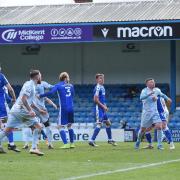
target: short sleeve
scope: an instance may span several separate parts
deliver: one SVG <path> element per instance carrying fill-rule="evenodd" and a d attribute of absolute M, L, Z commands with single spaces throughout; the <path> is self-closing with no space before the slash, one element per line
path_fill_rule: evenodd
<path fill-rule="evenodd" d="M 31 94 L 33 90 L 31 86 L 26 86 L 25 88 L 24 86 L 23 93 L 23 94 L 29 97 Z"/>
<path fill-rule="evenodd" d="M 157 95 L 161 95 L 162 93 L 160 89 L 158 88 L 156 88 L 157 94 Z"/>
<path fill-rule="evenodd" d="M 9 83 L 5 76 L 3 74 L 2 79 L 3 85 L 5 86 Z"/>
<path fill-rule="evenodd" d="M 100 90 L 100 86 L 96 86 L 95 91 L 95 96 L 99 96 Z"/>

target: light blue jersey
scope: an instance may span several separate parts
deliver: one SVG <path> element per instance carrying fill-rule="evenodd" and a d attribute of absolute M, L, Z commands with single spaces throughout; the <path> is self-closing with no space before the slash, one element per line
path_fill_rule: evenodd
<path fill-rule="evenodd" d="M 155 88 L 152 90 L 147 87 L 143 89 L 140 95 L 140 100 L 141 100 L 143 104 L 141 120 L 141 127 L 148 128 L 152 126 L 154 124 L 163 122 L 158 111 L 158 104 L 157 106 L 158 101 L 158 97 L 161 97 L 165 99 L 169 99 L 168 98 L 165 94 L 163 94 L 159 88 Z M 156 97 L 156 100 L 153 99 L 153 97 Z M 153 93 L 153 94 L 150 93 L 154 92 Z"/>
<path fill-rule="evenodd" d="M 44 81 L 42 81 L 41 84 L 37 84 L 36 89 L 35 87 L 35 91 L 36 95 L 38 95 L 46 93 L 45 92 L 45 90 L 49 90 L 49 89 L 53 88 L 53 86 Z M 39 99 L 39 98 L 36 97 L 38 96 L 35 96 L 35 98 L 33 102 L 34 105 L 40 109 L 42 109 L 46 111 L 47 111 L 46 107 L 45 106 L 45 97 Z M 46 114 L 42 114 L 38 111 L 35 108 L 34 111 L 39 119 L 40 119 L 40 122 L 44 123 L 48 121 L 49 117 L 48 111 Z"/>
<path fill-rule="evenodd" d="M 34 125 L 38 123 L 38 119 L 35 117 L 31 117 L 28 111 L 24 105 L 22 99 L 22 98 L 24 95 L 27 96 L 27 101 L 29 105 L 32 105 L 35 97 L 35 93 L 36 83 L 32 80 L 25 82 L 20 92 L 20 94 L 18 98 L 13 106 L 10 111 L 8 118 L 7 125 L 6 127 L 11 128 L 19 127 L 22 123 L 24 123 L 28 126 L 30 126 Z"/>
<path fill-rule="evenodd" d="M 166 100 L 169 98 L 164 94 L 163 94 L 159 88 L 155 88 L 152 90 L 147 87 L 143 89 L 140 96 L 140 100 L 141 100 L 143 104 L 143 108 L 142 111 L 147 112 L 158 112 L 157 103 L 157 101 L 154 101 L 153 98 L 154 96 L 158 98 L 158 96 L 164 98 Z M 149 94 L 151 93 L 154 92 L 154 94 L 150 95 Z"/>
<path fill-rule="evenodd" d="M 41 84 L 39 84 L 37 85 L 35 91 L 36 89 L 36 94 L 38 95 L 46 93 L 45 92 L 45 90 L 49 90 L 54 87 L 53 86 L 53 85 L 46 83 L 48 82 L 42 81 Z M 36 97 L 34 102 L 35 104 L 38 108 L 42 108 L 45 109 L 45 98 L 44 97 L 39 99 Z"/>

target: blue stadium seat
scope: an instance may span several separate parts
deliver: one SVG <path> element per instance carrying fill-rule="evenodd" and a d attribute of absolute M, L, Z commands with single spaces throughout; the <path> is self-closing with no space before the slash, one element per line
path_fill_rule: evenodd
<path fill-rule="evenodd" d="M 142 104 L 140 101 L 139 97 L 140 91 L 144 88 L 144 84 L 118 84 L 116 85 L 105 85 L 107 98 L 107 104 L 109 108 L 109 110 L 108 114 L 113 123 L 112 126 L 115 128 L 119 127 L 119 122 L 123 119 L 127 121 L 132 128 L 136 128 L 139 127 L 140 123 L 141 112 Z M 81 85 L 77 84 L 73 87 L 75 87 L 74 110 L 75 122 L 78 123 L 93 123 L 93 125 L 95 121 L 94 118 L 94 111 L 93 94 L 94 85 Z M 172 119 L 169 124 L 170 128 L 176 127 L 180 127 L 180 111 L 176 111 L 172 117 Z M 47 108 L 50 114 L 50 118 L 52 122 L 56 122 L 57 120 L 58 115 L 58 111 L 56 110 L 51 106 L 47 105 Z M 132 87 L 136 86 L 137 90 L 138 88 L 137 96 L 132 98 L 128 98 L 128 89 Z M 169 88 L 168 84 L 157 84 L 157 86 L 161 88 L 163 92 L 167 94 L 169 90 Z M 17 96 L 18 96 L 19 93 L 21 89 L 21 85 L 15 85 L 13 87 Z M 57 96 L 55 96 L 51 99 L 57 104 L 58 104 L 58 100 Z"/>

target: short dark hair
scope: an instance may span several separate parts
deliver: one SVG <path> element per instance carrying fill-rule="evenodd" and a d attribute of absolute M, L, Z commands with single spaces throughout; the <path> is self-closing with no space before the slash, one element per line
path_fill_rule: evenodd
<path fill-rule="evenodd" d="M 147 78 L 145 81 L 146 84 L 148 82 L 155 79 L 152 78 Z"/>
<path fill-rule="evenodd" d="M 96 80 L 97 79 L 101 76 L 103 76 L 105 75 L 101 73 L 97 73 L 95 76 Z"/>
<path fill-rule="evenodd" d="M 38 70 L 30 70 L 30 78 L 32 79 L 36 76 L 40 74 L 40 71 Z"/>

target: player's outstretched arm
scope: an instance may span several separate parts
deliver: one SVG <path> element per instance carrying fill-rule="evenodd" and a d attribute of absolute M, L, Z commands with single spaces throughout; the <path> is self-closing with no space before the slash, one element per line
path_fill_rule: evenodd
<path fill-rule="evenodd" d="M 172 102 L 171 98 L 168 97 L 168 96 L 161 92 L 161 97 L 165 99 L 163 100 L 166 100 L 170 105 Z"/>
<path fill-rule="evenodd" d="M 12 98 L 12 102 L 15 102 L 16 100 L 16 96 L 14 91 L 11 85 L 8 83 L 6 86 Z"/>
<path fill-rule="evenodd" d="M 171 104 L 172 102 L 171 98 L 169 98 L 166 94 L 162 93 L 162 91 L 158 88 L 157 88 L 159 92 L 159 95 L 165 100 L 169 103 Z"/>
<path fill-rule="evenodd" d="M 40 98 L 47 97 L 51 96 L 57 92 L 58 88 L 58 86 L 56 84 L 49 92 L 42 94 L 39 95 Z"/>
<path fill-rule="evenodd" d="M 46 99 L 45 99 L 47 103 L 51 105 L 56 109 L 57 109 L 57 105 L 50 99 L 46 97 Z"/>

